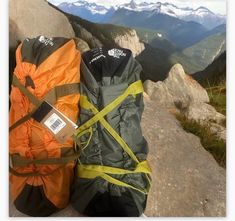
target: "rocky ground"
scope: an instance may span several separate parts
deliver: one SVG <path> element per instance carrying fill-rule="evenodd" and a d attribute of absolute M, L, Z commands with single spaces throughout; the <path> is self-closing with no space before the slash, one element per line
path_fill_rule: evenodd
<path fill-rule="evenodd" d="M 149 160 L 152 170 L 153 185 L 149 195 L 146 213 L 147 216 L 157 216 L 166 217 L 171 216 L 175 217 L 196 216 L 225 216 L 226 188 L 225 180 L 226 176 L 225 170 L 219 166 L 210 153 L 205 150 L 202 146 L 199 138 L 192 134 L 185 132 L 175 117 L 168 112 L 154 101 L 146 101 L 142 122 L 142 126 L 144 133 L 149 145 Z"/>

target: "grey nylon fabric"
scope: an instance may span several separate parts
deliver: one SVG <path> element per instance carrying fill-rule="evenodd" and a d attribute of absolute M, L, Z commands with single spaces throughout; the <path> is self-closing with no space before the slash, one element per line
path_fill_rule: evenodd
<path fill-rule="evenodd" d="M 121 75 L 120 76 L 114 75 L 111 77 L 103 76 L 101 81 L 97 82 L 83 60 L 81 63 L 81 95 L 86 95 L 91 103 L 96 106 L 99 111 L 124 92 L 127 87 L 132 83 L 140 79 L 140 73 L 142 69 L 139 63 L 131 55 Z M 124 101 L 105 117 L 106 120 L 125 141 L 140 161 L 142 161 L 146 159 L 148 151 L 148 145 L 142 134 L 140 122 L 144 106 L 142 93 L 135 96 L 137 97 L 128 96 Z M 92 164 L 109 166 L 132 170 L 135 166 L 135 162 L 123 150 L 117 142 L 101 124 L 98 122 L 92 126 L 93 134 L 91 141 L 88 146 L 82 152 L 80 159 L 81 163 L 90 165 Z M 126 191 L 130 191 L 133 198 L 139 211 L 140 216 L 143 212 L 143 205 L 145 202 L 147 196 L 135 190 L 129 189 L 109 183 L 98 176 L 96 179 L 83 179 L 76 176 L 73 188 L 72 199 L 72 203 L 79 212 L 83 212 L 89 202 L 97 192 L 103 193 L 107 191 L 112 195 L 119 196 Z M 139 174 L 111 175 L 114 177 L 135 187 L 146 188 L 148 184 L 145 175 L 138 173 Z M 93 116 L 92 111 L 81 108 L 80 109 L 79 125 L 83 124 Z M 81 141 L 85 141 L 88 139 L 88 135 L 81 136 Z"/>

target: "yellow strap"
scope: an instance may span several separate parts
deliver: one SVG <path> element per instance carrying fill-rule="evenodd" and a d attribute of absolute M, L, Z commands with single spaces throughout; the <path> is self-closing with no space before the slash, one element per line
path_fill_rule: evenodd
<path fill-rule="evenodd" d="M 104 179 L 110 183 L 120 186 L 121 186 L 133 189 L 140 192 L 144 194 L 148 194 L 149 190 L 149 188 L 147 189 L 142 189 L 144 190 L 135 187 L 131 185 L 114 178 L 104 173 L 91 171 L 89 170 L 83 170 L 84 174 L 82 175 L 79 174 L 79 177 L 84 178 L 93 179 L 97 177 L 100 177 Z"/>
<path fill-rule="evenodd" d="M 105 119 L 101 119 L 100 122 L 112 136 L 120 145 L 127 154 L 137 163 L 139 163 L 139 161 L 135 155 L 130 148 L 123 139 L 110 125 Z"/>
<path fill-rule="evenodd" d="M 141 161 L 143 162 L 139 163 L 134 171 L 127 170 L 105 166 L 95 165 L 79 165 L 78 168 L 78 173 L 79 177 L 84 178 L 88 178 L 93 179 L 97 177 L 101 177 L 111 183 L 121 186 L 133 189 L 140 192 L 144 194 L 148 194 L 151 184 L 150 180 L 147 189 L 142 189 L 138 188 L 119 180 L 114 178 L 106 173 L 113 174 L 121 174 L 140 173 L 146 173 L 150 174 L 151 171 L 149 165 L 148 167 L 147 161 Z"/>
<path fill-rule="evenodd" d="M 143 92 L 143 87 L 141 81 L 137 81 L 129 86 L 126 91 L 112 102 L 106 106 L 103 110 L 99 112 L 93 104 L 89 102 L 86 96 L 81 95 L 80 100 L 80 106 L 85 109 L 89 109 L 96 115 L 93 117 L 77 129 L 76 134 L 75 132 L 75 137 L 79 137 L 86 133 L 88 129 L 90 129 L 93 124 L 99 121 L 104 127 L 113 137 L 120 145 L 123 149 L 137 164 L 136 169 L 132 171 L 123 169 L 106 166 L 96 165 L 81 165 L 83 164 L 78 165 L 78 176 L 82 178 L 88 178 L 93 179 L 97 177 L 97 176 L 101 177 L 111 183 L 121 186 L 127 187 L 138 191 L 144 194 L 148 194 L 151 184 L 150 179 L 148 175 L 152 172 L 147 162 L 148 161 L 144 161 L 140 162 L 130 148 L 122 138 L 110 125 L 103 117 L 115 108 L 119 104 L 129 95 L 135 95 L 139 93 Z M 140 189 L 121 181 L 114 178 L 107 174 L 129 174 L 131 173 L 144 173 L 148 181 L 149 185 L 147 189 Z"/>
<path fill-rule="evenodd" d="M 125 174 L 140 173 L 144 173 L 149 174 L 151 173 L 151 169 L 149 166 L 147 161 L 145 160 L 137 164 L 137 165 L 135 170 L 126 170 L 124 169 L 107 166 L 97 165 L 79 165 L 79 171 L 82 172 L 84 171 L 82 170 L 90 170 L 94 171 L 99 172 L 110 174 L 116 174 L 121 175 Z"/>
<path fill-rule="evenodd" d="M 93 133 L 92 127 L 88 128 L 87 130 L 85 130 L 78 135 L 77 138 L 78 138 L 84 135 L 89 133 L 89 137 L 88 140 L 80 143 L 81 145 L 81 149 L 84 150 L 89 144 L 91 140 Z"/>
<path fill-rule="evenodd" d="M 133 95 L 144 92 L 143 87 L 141 80 L 138 80 L 130 85 L 123 94 L 118 97 L 104 108 L 98 113 L 81 126 L 76 130 L 75 135 L 78 134 L 84 130 L 88 128 L 94 124 L 101 119 L 110 112 L 117 106 L 129 95 Z"/>
<path fill-rule="evenodd" d="M 86 130 L 99 120 L 101 124 L 102 124 L 111 135 L 120 145 L 127 154 L 137 163 L 139 163 L 139 161 L 135 155 L 126 143 L 122 138 L 109 124 L 103 117 L 108 113 L 111 111 L 129 95 L 131 94 L 132 95 L 137 94 L 143 92 L 143 88 L 142 83 L 140 80 L 131 84 L 122 95 L 121 95 L 112 102 L 106 106 L 103 110 L 99 112 L 93 104 L 92 104 L 88 101 L 86 96 L 82 95 L 81 94 L 80 101 L 80 106 L 85 109 L 91 109 L 91 111 L 96 115 L 82 125 L 76 130 L 75 137 L 78 137 L 85 130 Z"/>
<path fill-rule="evenodd" d="M 137 163 L 139 163 L 139 161 L 135 155 L 126 143 L 122 138 L 110 125 L 104 118 L 101 118 L 99 121 L 104 127 L 111 135 L 120 145 L 127 154 Z M 97 115 L 99 112 L 93 104 L 92 104 L 88 101 L 86 96 L 81 96 L 80 99 L 80 106 L 83 108 L 87 109 L 91 109 L 92 112 Z M 82 132 L 77 135 L 77 136 L 81 136 L 79 135 L 83 133 L 84 132 Z"/>

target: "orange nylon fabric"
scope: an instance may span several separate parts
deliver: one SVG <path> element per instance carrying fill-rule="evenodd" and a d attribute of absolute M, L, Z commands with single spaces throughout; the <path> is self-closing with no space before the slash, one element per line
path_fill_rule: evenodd
<path fill-rule="evenodd" d="M 17 48 L 16 55 L 16 66 L 14 73 L 23 85 L 25 85 L 25 78 L 28 74 L 32 79 L 35 85 L 35 89 L 27 87 L 30 92 L 39 99 L 42 99 L 50 90 L 56 86 L 67 84 L 80 82 L 80 63 L 81 57 L 79 52 L 76 48 L 74 40 L 70 40 L 54 52 L 44 61 L 37 67 L 32 63 L 22 62 L 21 51 L 21 45 Z M 17 154 L 30 159 L 56 158 L 61 156 L 61 148 L 74 146 L 72 138 L 67 141 L 63 144 L 58 143 L 47 129 L 34 120 L 30 119 L 11 131 L 9 141 L 9 148 L 10 154 Z M 73 179 L 73 173 L 74 163 L 72 162 L 67 164 L 62 168 L 47 176 L 22 177 L 18 176 L 10 175 L 11 193 L 13 200 L 20 194 L 25 184 L 36 186 L 43 185 L 44 192 L 47 197 L 56 207 L 61 208 L 65 207 L 68 203 L 70 186 Z M 23 95 L 17 87 L 12 86 L 12 90 L 10 96 L 11 106 L 9 116 L 10 126 L 34 109 L 34 106 L 27 97 Z M 78 111 L 79 94 L 73 94 L 59 98 L 54 106 L 56 108 L 74 122 L 77 123 Z M 26 167 L 13 168 L 20 173 L 33 172 L 37 171 L 44 174 L 49 173 L 62 165 L 34 165 L 32 164 Z"/>

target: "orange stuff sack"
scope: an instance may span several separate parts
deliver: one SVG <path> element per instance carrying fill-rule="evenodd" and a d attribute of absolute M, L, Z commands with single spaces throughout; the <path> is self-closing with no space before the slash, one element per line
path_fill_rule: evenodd
<path fill-rule="evenodd" d="M 16 65 L 13 76 L 12 89 L 10 95 L 11 106 L 9 116 L 10 126 L 9 141 L 10 163 L 10 195 L 17 209 L 26 214 L 32 216 L 48 216 L 54 212 L 65 207 L 69 203 L 70 189 L 74 174 L 75 159 L 77 158 L 72 137 L 70 137 L 63 143 L 58 142 L 51 131 L 31 117 L 45 100 L 67 117 L 73 122 L 77 122 L 78 118 L 78 104 L 80 96 L 79 92 L 80 72 L 80 54 L 73 39 L 68 39 L 59 37 L 50 39 L 40 35 L 39 37 L 30 39 L 25 39 L 18 47 L 16 51 Z"/>

